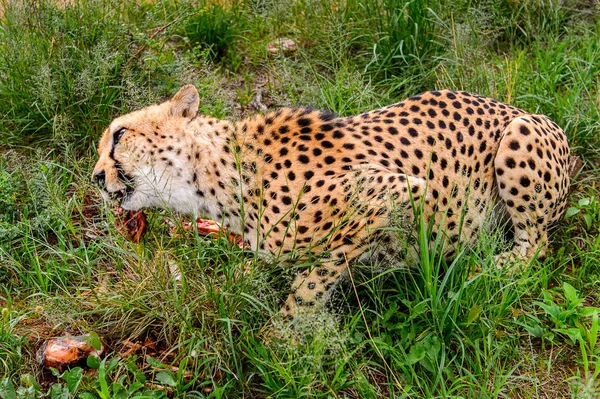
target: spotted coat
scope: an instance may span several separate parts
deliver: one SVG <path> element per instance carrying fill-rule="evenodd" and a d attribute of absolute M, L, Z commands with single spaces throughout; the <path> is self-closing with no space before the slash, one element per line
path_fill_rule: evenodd
<path fill-rule="evenodd" d="M 181 212 L 207 216 L 240 233 L 253 250 L 281 257 L 317 256 L 317 266 L 299 273 L 281 312 L 293 317 L 302 308 L 320 307 L 346 272 L 349 263 L 368 252 L 374 241 L 390 239 L 383 231 L 404 216 L 403 226 L 410 226 L 415 210 L 420 210 L 435 239 L 442 238 L 449 256 L 457 245 L 473 242 L 493 212 L 506 215 L 514 230 L 514 248 L 498 261 L 527 260 L 545 253 L 548 227 L 564 213 L 569 183 L 567 168 L 569 149 L 564 132 L 546 116 L 532 114 L 483 96 L 447 90 L 427 92 L 392 105 L 350 117 L 339 117 L 331 113 L 307 108 L 285 109 L 233 123 L 198 114 L 199 95 L 193 86 L 185 86 L 169 101 L 127 114 L 114 120 L 101 138 L 94 175 L 108 194 L 117 195 L 124 209 L 166 207 Z"/>

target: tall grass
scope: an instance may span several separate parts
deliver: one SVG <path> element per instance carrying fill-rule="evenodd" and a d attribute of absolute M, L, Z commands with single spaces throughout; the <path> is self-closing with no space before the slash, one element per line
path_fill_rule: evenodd
<path fill-rule="evenodd" d="M 89 146 L 112 117 L 129 109 L 132 101 L 138 107 L 163 95 L 169 82 L 177 78 L 173 76 L 178 70 L 166 70 L 146 59 L 142 50 L 150 44 L 144 30 L 151 27 L 142 9 L 133 4 L 106 0 L 89 2 L 69 2 L 63 5 L 49 1 L 23 2 L 4 2 L 0 41 L 0 107 L 4 110 L 0 122 L 0 140 L 6 144 L 26 146 L 44 146 L 60 144 L 69 144 L 78 148 Z M 134 86 L 144 87 L 141 98 L 133 99 L 128 89 Z M 165 9 L 167 23 L 176 18 Z"/>
<path fill-rule="evenodd" d="M 118 2 L 110 0 L 89 0 L 67 3 L 42 0 L 34 2 L 3 2 L 0 22 L 0 224 L 0 397 L 15 387 L 22 396 L 89 395 L 119 396 L 270 397 L 587 397 L 598 395 L 598 381 L 584 370 L 593 370 L 599 354 L 590 349 L 593 319 L 562 288 L 567 281 L 588 308 L 599 308 L 598 170 L 594 165 L 598 157 L 599 12 L 591 3 L 577 0 L 512 2 L 352 0 L 333 2 L 319 0 L 212 2 Z M 181 227 L 184 216 L 161 210 L 149 213 L 149 232 L 140 244 L 132 243 L 115 231 L 113 216 L 88 181 L 94 160 L 93 143 L 114 115 L 160 100 L 186 82 L 199 87 L 201 113 L 234 119 L 255 111 L 248 105 L 259 89 L 267 107 L 310 105 L 349 115 L 382 106 L 430 88 L 453 88 L 488 95 L 534 112 L 547 114 L 564 128 L 575 151 L 587 164 L 574 181 L 568 217 L 551 232 L 553 243 L 548 258 L 512 275 L 496 268 L 493 259 L 506 245 L 503 231 L 485 231 L 476 247 L 459 248 L 454 259 L 443 260 L 441 244 L 426 246 L 430 232 L 419 226 L 420 250 L 411 267 L 379 269 L 370 264 L 358 265 L 324 312 L 298 320 L 292 328 L 276 316 L 294 273 L 294 268 L 262 260 L 224 241 L 199 237 Z M 35 352 L 48 336 L 98 332 L 107 350 L 102 363 L 92 363 L 85 374 L 75 370 L 55 376 L 34 364 Z M 291 54 L 269 55 L 265 45 L 274 39 L 294 38 L 299 49 Z M 564 321 L 546 309 L 569 313 Z M 33 384 L 34 379 L 57 385 L 53 388 Z"/>
<path fill-rule="evenodd" d="M 240 15 L 237 3 L 227 7 L 219 4 L 212 4 L 208 3 L 196 11 L 195 14 L 187 18 L 183 32 L 192 45 L 204 48 L 208 51 L 210 57 L 214 59 L 225 56 L 227 52 L 234 52 L 235 41 L 240 38 L 244 19 Z"/>
<path fill-rule="evenodd" d="M 366 61 L 366 69 L 377 78 L 386 81 L 392 78 L 409 81 L 402 84 L 411 82 L 410 76 L 417 77 L 424 91 L 430 82 L 422 79 L 435 67 L 436 59 L 442 49 L 435 20 L 436 16 L 427 1 L 415 0 L 407 1 L 390 0 L 381 2 L 375 1 L 357 2 L 355 19 L 359 19 L 359 15 L 368 15 L 368 23 L 359 32 L 364 40 L 361 44 L 363 48 L 361 55 Z"/>

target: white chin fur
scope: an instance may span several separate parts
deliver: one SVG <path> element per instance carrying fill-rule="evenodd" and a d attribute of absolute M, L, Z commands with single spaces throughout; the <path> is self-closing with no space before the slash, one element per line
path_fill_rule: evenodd
<path fill-rule="evenodd" d="M 120 205 L 120 207 L 124 209 L 125 210 L 129 210 L 133 211 L 138 210 L 146 206 L 141 199 L 137 194 L 137 192 L 134 192 L 125 198 L 124 198 Z"/>
<path fill-rule="evenodd" d="M 138 210 L 144 208 L 157 208 L 170 209 L 177 212 L 189 214 L 198 214 L 199 201 L 194 191 L 189 189 L 187 184 L 170 180 L 166 178 L 161 179 L 157 179 L 152 176 L 136 179 L 135 190 L 124 198 L 120 206 L 126 210 Z"/>

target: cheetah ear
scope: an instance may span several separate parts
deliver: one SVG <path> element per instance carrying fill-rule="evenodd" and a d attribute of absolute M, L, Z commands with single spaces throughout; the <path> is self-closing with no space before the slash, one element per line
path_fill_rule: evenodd
<path fill-rule="evenodd" d="M 179 90 L 170 101 L 170 114 L 173 116 L 193 119 L 198 114 L 199 100 L 198 90 L 192 85 L 186 85 Z"/>

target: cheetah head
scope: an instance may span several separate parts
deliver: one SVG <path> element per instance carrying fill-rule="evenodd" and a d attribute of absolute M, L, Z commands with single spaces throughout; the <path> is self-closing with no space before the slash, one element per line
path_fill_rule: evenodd
<path fill-rule="evenodd" d="M 115 202 L 125 210 L 138 210 L 142 208 L 159 207 L 183 208 L 182 202 L 186 201 L 186 193 L 179 193 L 178 189 L 185 186 L 180 183 L 186 179 L 184 160 L 174 147 L 181 148 L 188 144 L 189 138 L 186 134 L 186 127 L 197 117 L 199 102 L 198 92 L 194 86 L 189 85 L 183 87 L 169 100 L 160 104 L 152 105 L 119 117 L 112 121 L 101 137 L 98 148 L 99 158 L 93 170 L 92 178 L 100 188 L 104 199 Z"/>

